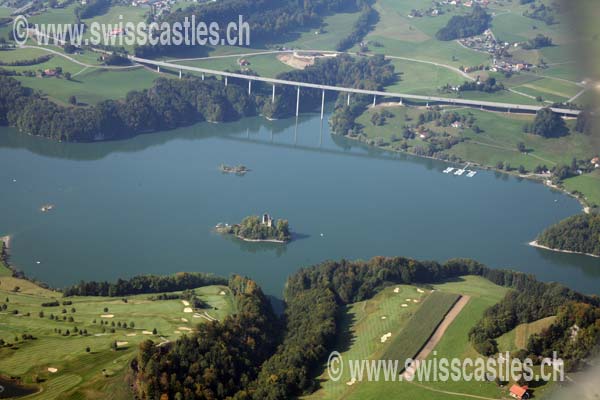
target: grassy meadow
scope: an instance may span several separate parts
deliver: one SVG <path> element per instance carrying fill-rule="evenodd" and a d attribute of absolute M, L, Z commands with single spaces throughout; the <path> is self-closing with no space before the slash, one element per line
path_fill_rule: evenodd
<path fill-rule="evenodd" d="M 194 313 L 184 312 L 185 307 L 181 300 L 150 300 L 150 294 L 128 296 L 124 298 L 90 297 L 76 297 L 62 298 L 59 293 L 44 289 L 30 282 L 15 278 L 0 276 L 0 304 L 6 304 L 7 308 L 0 313 L 0 337 L 12 347 L 0 347 L 0 374 L 7 376 L 19 376 L 26 384 L 38 383 L 42 390 L 29 398 L 34 399 L 77 398 L 102 398 L 125 399 L 131 396 L 124 378 L 130 361 L 134 357 L 138 344 L 147 338 L 157 343 L 175 340 L 179 337 L 194 330 L 195 325 L 208 321 Z M 208 286 L 195 289 L 196 294 L 211 306 L 205 310 L 212 318 L 221 319 L 233 311 L 233 299 L 228 288 L 221 286 Z M 54 300 L 61 302 L 60 306 L 44 307 L 40 304 Z M 24 334 L 33 335 L 35 339 L 23 338 Z M 116 351 L 110 347 L 115 341 L 118 347 Z M 73 303 L 63 305 L 64 299 Z M 127 328 L 118 326 L 127 322 Z M 85 328 L 88 334 L 81 334 Z M 51 314 L 57 318 L 50 319 Z M 158 334 L 152 333 L 155 328 Z"/>
<path fill-rule="evenodd" d="M 415 286 L 397 285 L 386 288 L 371 299 L 350 305 L 344 314 L 341 322 L 348 334 L 337 345 L 347 367 L 347 359 L 386 359 L 392 357 L 389 352 L 400 353 L 414 346 L 414 338 L 419 338 L 422 346 L 425 340 L 415 333 L 431 322 L 440 320 L 458 295 L 467 295 L 471 298 L 449 327 L 429 358 L 438 357 L 461 358 L 478 356 L 468 340 L 468 331 L 482 316 L 486 309 L 502 299 L 508 289 L 495 285 L 480 277 L 466 276 L 453 281 L 432 286 L 433 294 L 428 288 L 422 293 L 418 293 Z M 429 382 L 425 383 L 395 382 L 373 382 L 363 381 L 348 385 L 350 374 L 345 367 L 341 380 L 334 382 L 329 380 L 326 370 L 322 376 L 322 388 L 308 398 L 315 399 L 378 399 L 383 398 L 406 399 L 422 398 L 433 399 L 455 399 L 464 394 L 491 399 L 500 399 L 508 396 L 506 387 L 502 388 L 491 382 Z M 380 336 L 390 331 L 393 336 L 385 343 L 381 343 Z M 404 303 L 409 305 L 408 298 L 418 298 L 420 302 L 411 304 L 407 307 L 400 307 Z M 393 292 L 396 287 L 400 289 L 398 293 Z"/>

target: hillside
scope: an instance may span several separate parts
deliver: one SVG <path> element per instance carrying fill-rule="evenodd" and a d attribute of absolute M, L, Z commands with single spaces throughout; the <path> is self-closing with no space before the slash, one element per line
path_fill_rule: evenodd
<path fill-rule="evenodd" d="M 548 228 L 540 235 L 536 241 L 537 245 L 546 247 L 554 250 L 574 252 L 594 255 L 600 257 L 600 215 L 596 214 L 579 214 L 566 219 Z"/>

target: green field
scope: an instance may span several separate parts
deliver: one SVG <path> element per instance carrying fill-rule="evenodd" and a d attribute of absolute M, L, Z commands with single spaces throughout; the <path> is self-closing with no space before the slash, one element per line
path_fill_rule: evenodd
<path fill-rule="evenodd" d="M 113 71 L 98 69 L 88 69 L 75 76 L 71 81 L 54 77 L 17 77 L 25 86 L 40 90 L 54 99 L 67 104 L 70 95 L 76 96 L 78 102 L 82 104 L 95 104 L 103 100 L 124 98 L 127 93 L 132 90 L 139 90 L 150 87 L 158 75 L 145 69 L 139 68 L 130 70 Z"/>
<path fill-rule="evenodd" d="M 275 54 L 264 54 L 266 55 L 240 56 L 234 56 L 222 58 L 203 59 L 186 61 L 181 61 L 180 64 L 190 66 L 218 70 L 225 70 L 234 71 L 242 69 L 238 63 L 241 58 L 245 59 L 251 64 L 246 67 L 257 73 L 261 76 L 270 77 L 276 77 L 278 74 L 292 70 L 293 68 L 281 62 L 277 59 Z"/>
<path fill-rule="evenodd" d="M 397 335 L 395 335 L 383 355 L 383 359 L 390 359 L 405 360 L 415 357 L 426 341 L 435 331 L 437 327 L 458 299 L 459 295 L 453 293 L 439 292 L 437 291 L 432 293 L 424 300 L 422 305 L 414 314 L 408 322 L 406 327 Z"/>
<path fill-rule="evenodd" d="M 583 194 L 585 198 L 590 205 L 600 206 L 600 170 L 596 169 L 594 172 L 566 179 L 563 183 L 564 187 L 570 192 L 576 191 Z"/>
<path fill-rule="evenodd" d="M 197 323 L 204 323 L 206 319 L 184 311 L 185 307 L 181 300 L 150 300 L 148 294 L 129 296 L 125 298 L 85 297 L 61 298 L 60 293 L 45 290 L 29 282 L 14 278 L 0 277 L 0 303 L 5 304 L 9 307 L 0 314 L 0 338 L 14 345 L 0 348 L 0 374 L 21 377 L 25 383 L 41 382 L 42 392 L 29 398 L 36 399 L 71 398 L 106 398 L 107 393 L 115 399 L 130 398 L 124 375 L 139 343 L 148 338 L 158 343 L 175 340 L 181 335 L 191 332 Z M 221 319 L 233 311 L 233 299 L 227 287 L 220 286 L 208 286 L 195 289 L 196 294 L 211 306 L 205 310 L 212 318 Z M 71 300 L 73 304 L 54 307 L 42 307 L 40 303 L 52 300 Z M 36 339 L 22 339 L 21 334 L 32 334 Z M 111 344 L 118 341 L 118 351 L 111 350 Z M 126 323 L 128 328 L 118 327 L 118 323 Z M 81 333 L 81 329 L 87 329 L 87 335 Z M 47 368 L 56 368 L 58 372 L 52 372 Z M 50 314 L 58 318 L 51 321 Z M 153 329 L 157 330 L 157 335 L 152 334 Z M 64 335 L 68 328 L 70 335 Z M 41 310 L 45 315 L 39 316 Z"/>
<path fill-rule="evenodd" d="M 399 294 L 392 291 L 396 286 L 387 288 L 368 301 L 353 304 L 348 308 L 342 323 L 347 326 L 350 333 L 341 346 L 346 346 L 344 352 L 340 351 L 344 360 L 351 359 L 380 359 L 392 345 L 401 350 L 411 347 L 412 336 L 403 336 L 408 340 L 405 346 L 394 341 L 404 332 L 408 333 L 420 329 L 419 322 L 438 319 L 442 309 L 450 305 L 437 304 L 437 300 L 426 290 L 421 303 L 412 305 L 407 308 L 400 307 L 400 303 L 406 302 L 405 298 L 415 297 L 416 287 L 401 285 Z M 322 388 L 309 397 L 319 399 L 323 398 L 350 399 L 379 399 L 383 398 L 406 399 L 424 398 L 431 399 L 458 399 L 462 393 L 494 399 L 499 399 L 507 396 L 506 388 L 499 388 L 493 383 L 465 382 L 433 382 L 421 384 L 405 382 L 357 382 L 352 385 L 347 385 L 350 376 L 345 369 L 341 379 L 337 382 L 330 382 L 326 372 L 319 378 L 323 379 Z M 447 304 L 459 294 L 470 296 L 470 300 L 446 331 L 443 337 L 436 347 L 437 357 L 472 357 L 478 355 L 468 341 L 468 331 L 482 316 L 485 309 L 502 299 L 508 289 L 495 285 L 481 277 L 467 276 L 454 281 L 432 286 L 440 301 L 445 293 L 449 296 Z M 379 338 L 388 331 L 392 332 L 391 341 L 381 345 Z M 438 390 L 455 391 L 454 395 L 438 392 Z M 430 305 L 432 310 L 438 309 L 438 313 L 428 310 Z M 435 357 L 433 353 L 428 358 Z M 394 321 L 387 321 L 393 317 Z M 388 319 L 382 320 L 385 315 Z"/>
<path fill-rule="evenodd" d="M 526 349 L 528 339 L 531 335 L 536 334 L 549 327 L 555 321 L 555 315 L 529 323 L 519 324 L 517 327 L 497 338 L 498 346 L 499 351 L 504 352 L 508 351 L 512 352 L 521 349 Z"/>
<path fill-rule="evenodd" d="M 479 134 L 468 128 L 460 129 L 449 127 L 437 127 L 432 122 L 425 125 L 430 131 L 438 133 L 445 132 L 452 136 L 467 139 L 445 151 L 448 155 L 494 168 L 499 161 L 510 164 L 514 169 L 522 165 L 530 172 L 538 165 L 569 165 L 573 157 L 589 161 L 596 153 L 598 138 L 594 135 L 586 135 L 574 132 L 565 137 L 549 139 L 523 132 L 522 126 L 534 120 L 532 115 L 500 113 L 473 109 L 445 107 L 444 110 L 455 110 L 460 114 L 474 116 L 476 125 L 483 129 Z M 371 123 L 371 114 L 382 110 L 382 106 L 369 109 L 357 119 L 368 139 L 384 143 L 383 149 L 398 150 L 401 141 L 392 143 L 392 134 L 401 139 L 403 125 L 414 124 L 419 114 L 425 112 L 425 108 L 395 106 L 386 108 L 395 116 L 387 119 L 384 125 L 376 126 Z M 409 148 L 418 145 L 427 146 L 427 141 L 418 137 L 408 141 Z M 594 179 L 585 175 L 576 179 L 582 180 L 579 186 L 592 186 Z M 523 142 L 529 151 L 523 154 L 517 150 L 518 142 Z M 573 128 L 574 121 L 569 119 L 566 124 Z"/>

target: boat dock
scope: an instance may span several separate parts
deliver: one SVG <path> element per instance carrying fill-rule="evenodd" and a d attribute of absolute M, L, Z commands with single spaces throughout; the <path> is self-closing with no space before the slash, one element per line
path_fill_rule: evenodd
<path fill-rule="evenodd" d="M 445 174 L 452 174 L 456 176 L 461 176 L 466 173 L 466 177 L 470 178 L 474 177 L 477 173 L 477 171 L 468 169 L 468 168 L 470 164 L 468 162 L 464 168 L 456 167 L 449 167 L 445 168 L 442 172 Z"/>

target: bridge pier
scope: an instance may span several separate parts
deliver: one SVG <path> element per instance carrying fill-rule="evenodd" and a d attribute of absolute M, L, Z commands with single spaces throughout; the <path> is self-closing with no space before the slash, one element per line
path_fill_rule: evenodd
<path fill-rule="evenodd" d="M 179 79 L 183 78 L 182 77 L 182 70 L 179 70 Z"/>
<path fill-rule="evenodd" d="M 224 82 L 226 87 L 228 86 L 228 77 L 227 76 L 223 77 L 225 78 Z"/>
<path fill-rule="evenodd" d="M 300 88 L 298 85 L 297 90 L 297 96 L 296 113 L 296 117 L 298 117 L 299 113 L 299 108 L 300 92 Z"/>
<path fill-rule="evenodd" d="M 204 81 L 205 79 L 205 75 L 203 72 L 201 75 L 201 80 Z"/>
<path fill-rule="evenodd" d="M 398 104 L 400 105 L 403 105 L 403 100 L 401 97 Z"/>
<path fill-rule="evenodd" d="M 160 66 L 157 66 L 157 72 L 160 73 Z"/>
<path fill-rule="evenodd" d="M 248 94 L 251 95 L 251 88 L 252 80 L 249 80 L 248 83 Z"/>
<path fill-rule="evenodd" d="M 321 113 L 321 121 L 323 120 L 324 116 L 324 108 L 325 94 L 325 90 L 322 90 L 322 96 Z"/>
<path fill-rule="evenodd" d="M 275 86 L 273 83 L 272 88 L 272 103 L 276 102 L 275 101 Z"/>
<path fill-rule="evenodd" d="M 373 107 L 377 106 L 376 105 L 376 95 L 374 95 L 373 102 Z"/>
<path fill-rule="evenodd" d="M 351 105 L 350 104 L 350 93 L 348 93 L 347 96 L 347 106 Z"/>

